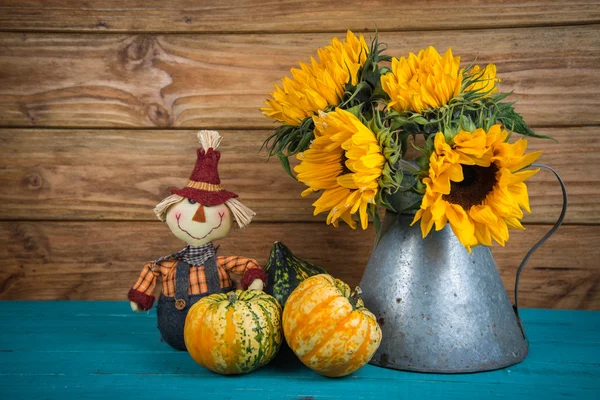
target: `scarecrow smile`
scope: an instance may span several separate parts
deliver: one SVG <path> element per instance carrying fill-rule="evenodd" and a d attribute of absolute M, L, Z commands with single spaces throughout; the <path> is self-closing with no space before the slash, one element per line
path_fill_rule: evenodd
<path fill-rule="evenodd" d="M 215 230 L 221 227 L 222 223 L 225 214 L 224 212 L 220 212 L 218 213 L 220 218 L 219 224 L 211 229 L 207 234 L 202 237 L 196 237 L 190 234 L 187 230 L 183 229 L 180 225 L 180 220 L 181 214 L 176 214 L 177 224 L 180 230 L 185 233 L 192 238 L 196 240 L 201 240 L 205 238 L 209 235 Z"/>

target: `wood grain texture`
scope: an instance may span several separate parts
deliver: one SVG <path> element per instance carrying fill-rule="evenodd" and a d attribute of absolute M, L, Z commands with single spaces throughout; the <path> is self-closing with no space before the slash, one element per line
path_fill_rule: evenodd
<path fill-rule="evenodd" d="M 62 0 L 3 0 L 0 7 L 0 30 L 59 32 L 79 31 L 92 32 L 114 32 L 125 31 L 160 32 L 328 32 L 348 29 L 389 31 L 434 30 L 513 27 L 576 24 L 600 22 L 600 4 L 596 1 L 584 1 L 538 0 L 525 2 L 516 0 L 475 0 L 456 2 L 437 0 L 424 2 L 413 0 L 399 2 L 354 0 L 347 0 L 342 3 L 290 0 L 265 2 L 256 0 L 237 1 L 229 3 L 213 0 L 198 1 L 190 0 L 165 2 L 156 0 L 118 2 L 109 0 L 78 2 Z"/>
<path fill-rule="evenodd" d="M 328 44 L 333 34 L 291 34 L 269 35 L 261 34 L 227 35 L 219 34 L 197 35 L 32 34 L 2 33 L 0 40 L 0 126 L 136 127 L 271 128 L 275 125 L 258 111 L 275 84 L 302 60 L 307 61 L 317 48 Z M 600 38 L 598 25 L 465 31 L 382 32 L 381 39 L 389 45 L 389 53 L 400 56 L 432 44 L 442 52 L 450 46 L 467 63 L 478 57 L 478 63 L 496 62 L 503 92 L 514 90 L 513 100 L 518 100 L 517 109 L 533 126 L 576 126 L 600 124 L 600 114 L 596 111 L 600 105 Z"/>
<path fill-rule="evenodd" d="M 1 222 L 0 227 L 0 241 L 5 244 L 0 250 L 0 299 L 124 299 L 128 289 L 135 281 L 145 262 L 177 250 L 183 246 L 161 222 Z M 521 295 L 523 307 L 599 309 L 600 305 L 600 280 L 597 261 L 600 256 L 600 226 L 565 226 L 535 254 L 522 278 Z M 225 255 L 242 255 L 255 258 L 264 265 L 273 242 L 279 240 L 288 245 L 297 256 L 325 267 L 332 274 L 353 286 L 358 284 L 369 256 L 374 238 L 374 231 L 353 231 L 345 227 L 335 228 L 313 223 L 258 223 L 242 231 L 235 232 L 220 245 L 219 253 Z M 543 225 L 530 225 L 527 230 L 513 233 L 507 247 L 493 246 L 493 252 L 507 289 L 512 292 L 515 271 L 525 253 L 550 227 Z"/>
<path fill-rule="evenodd" d="M 272 241 L 283 240 L 302 257 L 322 264 L 353 285 L 358 283 L 369 254 L 374 233 L 326 227 L 322 216 L 312 217 L 312 199 L 298 196 L 303 187 L 286 176 L 275 159 L 268 163 L 257 148 L 275 125 L 258 112 L 276 82 L 348 28 L 372 38 L 376 27 L 392 55 L 400 56 L 432 44 L 442 52 L 450 46 L 466 65 L 472 60 L 496 63 L 503 91 L 513 91 L 518 110 L 537 131 L 557 137 L 559 144 L 532 139 L 529 149 L 544 151 L 541 161 L 557 169 L 567 183 L 570 199 L 568 224 L 535 256 L 522 281 L 524 306 L 600 309 L 598 254 L 600 214 L 600 68 L 600 2 L 596 0 L 469 0 L 461 2 L 407 0 L 402 2 L 351 0 L 338 4 L 319 0 L 235 1 L 90 0 L 82 3 L 63 0 L 4 0 L 0 2 L 0 186 L 0 299 L 122 299 L 145 260 L 177 250 L 181 245 L 155 218 L 151 209 L 172 187 L 183 185 L 192 168 L 196 129 L 220 129 L 225 137 L 220 170 L 224 184 L 241 195 L 243 202 L 258 212 L 256 223 L 222 243 L 224 252 L 254 256 L 264 263 Z M 529 182 L 533 215 L 526 216 L 527 232 L 515 232 L 507 248 L 493 248 L 504 280 L 509 288 L 521 257 L 559 215 L 560 192 L 552 174 L 542 171 Z"/>
<path fill-rule="evenodd" d="M 156 220 L 152 208 L 169 194 L 169 188 L 184 186 L 195 161 L 195 149 L 198 145 L 194 131 L 153 131 L 6 129 L 0 131 L 0 185 L 4 188 L 0 193 L 0 219 L 55 220 Z M 268 131 L 222 131 L 220 175 L 225 187 L 238 193 L 245 204 L 257 212 L 257 221 L 325 221 L 325 214 L 314 217 L 312 203 L 318 196 L 300 197 L 304 186 L 287 176 L 276 158 L 267 162 L 266 153 L 258 151 Z M 544 151 L 541 160 L 557 169 L 566 182 L 570 198 L 570 206 L 566 221 L 570 223 L 600 223 L 600 162 L 600 127 L 539 129 L 539 133 L 553 136 L 559 144 L 548 140 L 530 139 L 530 151 Z M 525 216 L 526 223 L 554 223 L 560 213 L 562 199 L 558 183 L 552 174 L 542 171 L 528 182 L 533 213 Z"/>

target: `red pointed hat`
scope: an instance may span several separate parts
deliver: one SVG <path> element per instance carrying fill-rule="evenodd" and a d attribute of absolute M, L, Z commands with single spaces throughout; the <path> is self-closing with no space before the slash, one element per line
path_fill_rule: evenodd
<path fill-rule="evenodd" d="M 171 193 L 193 200 L 203 205 L 210 206 L 214 206 L 225 203 L 229 199 L 239 197 L 235 193 L 225 190 L 220 184 L 220 180 L 218 172 L 218 164 L 220 157 L 220 152 L 215 150 L 221 142 L 221 136 L 215 131 L 199 131 L 198 136 L 202 147 L 197 150 L 197 158 L 195 166 L 186 186 L 180 189 L 171 189 Z"/>

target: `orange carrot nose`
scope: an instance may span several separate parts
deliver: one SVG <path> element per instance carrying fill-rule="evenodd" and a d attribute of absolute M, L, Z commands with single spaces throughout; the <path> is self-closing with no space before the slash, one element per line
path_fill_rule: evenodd
<path fill-rule="evenodd" d="M 199 205 L 196 212 L 191 220 L 202 223 L 206 222 L 206 218 L 203 205 Z"/>

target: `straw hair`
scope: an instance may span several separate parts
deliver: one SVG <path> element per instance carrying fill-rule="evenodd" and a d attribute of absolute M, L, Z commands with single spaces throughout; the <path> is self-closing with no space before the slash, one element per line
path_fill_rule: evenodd
<path fill-rule="evenodd" d="M 236 198 L 231 198 L 224 203 L 226 204 L 231 211 L 240 229 L 249 225 L 252 219 L 256 214 L 256 213 L 244 205 Z M 185 198 L 177 194 L 173 194 L 162 200 L 153 210 L 159 220 L 163 222 L 166 222 L 166 217 L 169 207 L 183 200 Z"/>
<path fill-rule="evenodd" d="M 212 148 L 216 150 L 220 143 L 222 139 L 221 135 L 216 131 L 206 130 L 202 130 L 198 132 L 197 136 L 202 148 L 206 151 L 210 148 Z"/>
<path fill-rule="evenodd" d="M 179 202 L 185 198 L 177 194 L 173 194 L 162 200 L 159 204 L 157 204 L 153 210 L 156 215 L 158 219 L 165 223 L 166 220 L 166 215 L 169 207 Z"/>
<path fill-rule="evenodd" d="M 225 202 L 225 203 L 233 213 L 235 219 L 238 224 L 239 228 L 243 228 L 249 225 L 252 219 L 256 214 L 256 213 L 244 205 L 236 198 L 231 198 Z"/>

